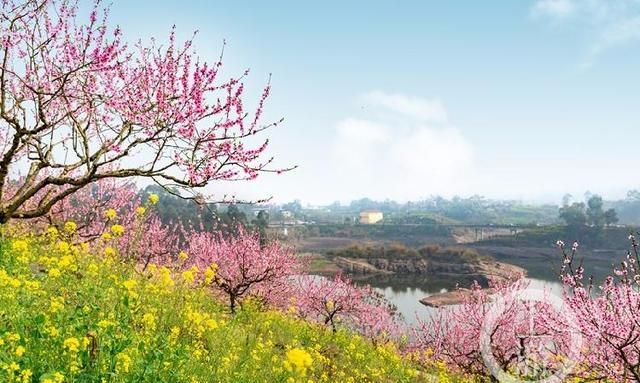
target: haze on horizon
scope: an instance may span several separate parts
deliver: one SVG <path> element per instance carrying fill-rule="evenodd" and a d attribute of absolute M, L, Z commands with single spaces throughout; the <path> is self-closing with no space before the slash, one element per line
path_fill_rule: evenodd
<path fill-rule="evenodd" d="M 285 123 L 270 132 L 271 152 L 280 166 L 299 165 L 298 170 L 282 175 L 267 175 L 252 183 L 216 184 L 208 191 L 217 195 L 234 192 L 239 198 L 273 197 L 277 203 L 297 199 L 318 205 L 364 198 L 405 201 L 440 195 L 445 197 L 479 195 L 488 197 L 559 203 L 563 194 L 570 193 L 579 198 L 588 190 L 610 199 L 623 198 L 627 191 L 636 187 L 634 143 L 640 141 L 639 86 L 640 1 L 628 0 L 613 2 L 585 0 L 534 0 L 518 2 L 393 2 L 373 1 L 271 4 L 255 1 L 241 3 L 198 1 L 176 13 L 176 1 L 164 0 L 151 2 L 121 3 L 113 9 L 114 23 L 137 26 L 127 31 L 131 36 L 164 36 L 173 23 L 183 37 L 199 28 L 195 44 L 203 55 L 217 56 L 226 38 L 225 70 L 235 74 L 251 67 L 247 94 L 258 95 L 271 72 L 273 92 L 266 108 L 265 121 L 285 117 Z M 133 22 L 143 11 L 149 23 Z"/>

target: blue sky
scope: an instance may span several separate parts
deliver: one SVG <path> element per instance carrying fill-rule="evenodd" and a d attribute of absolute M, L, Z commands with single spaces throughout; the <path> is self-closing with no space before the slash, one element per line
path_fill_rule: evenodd
<path fill-rule="evenodd" d="M 278 202 L 297 198 L 309 203 L 328 203 L 366 197 L 380 199 L 413 200 L 435 194 L 447 196 L 481 194 L 489 197 L 557 201 L 565 191 L 580 196 L 587 190 L 621 198 L 628 189 L 639 187 L 635 172 L 638 160 L 634 150 L 640 137 L 640 53 L 640 2 L 632 0 L 439 1 L 278 1 L 159 1 L 114 2 L 111 22 L 119 24 L 128 38 L 164 37 L 174 23 L 183 38 L 199 29 L 196 45 L 202 57 L 216 58 L 226 38 L 225 69 L 230 75 L 251 68 L 247 92 L 256 96 L 272 72 L 273 94 L 267 106 L 266 119 L 285 118 L 285 123 L 269 133 L 272 153 L 283 166 L 297 164 L 299 169 L 281 176 L 267 176 L 251 184 L 211 184 L 209 192 L 220 195 L 231 191 L 244 198 L 271 196 Z"/>

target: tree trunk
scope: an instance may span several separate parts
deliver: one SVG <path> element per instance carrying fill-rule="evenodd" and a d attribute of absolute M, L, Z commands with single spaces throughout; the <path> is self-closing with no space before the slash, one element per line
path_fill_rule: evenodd
<path fill-rule="evenodd" d="M 230 294 L 229 297 L 230 301 L 230 305 L 229 306 L 231 314 L 233 314 L 235 313 L 236 301 L 236 297 L 234 294 Z"/>

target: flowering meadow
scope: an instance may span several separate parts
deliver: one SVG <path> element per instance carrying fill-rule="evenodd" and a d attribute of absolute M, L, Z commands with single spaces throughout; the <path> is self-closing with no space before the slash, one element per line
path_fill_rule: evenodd
<path fill-rule="evenodd" d="M 149 260 L 143 253 L 134 259 L 122 249 L 132 249 L 137 225 L 144 228 L 146 215 L 151 215 L 158 196 L 153 195 L 132 210 L 138 218 L 127 223 L 126 211 L 104 208 L 97 224 L 105 230 L 92 241 L 84 241 L 83 232 L 94 229 L 71 220 L 26 231 L 19 225 L 4 225 L 0 245 L 0 380 L 8 382 L 34 382 L 51 383 L 74 382 L 392 382 L 430 381 L 432 373 L 451 380 L 443 366 L 424 369 L 399 351 L 400 343 L 361 335 L 340 322 L 339 307 L 345 303 L 339 292 L 347 282 L 342 282 L 324 306 L 336 321 L 333 326 L 301 316 L 298 308 L 306 307 L 292 299 L 287 308 L 264 300 L 272 293 L 267 289 L 281 286 L 281 281 L 270 285 L 284 275 L 265 271 L 260 262 L 244 264 L 257 278 L 242 279 L 239 258 L 221 254 L 254 247 L 251 256 L 261 259 L 277 253 L 284 264 L 290 253 L 277 247 L 260 250 L 258 237 L 246 234 L 235 242 L 219 242 L 198 234 L 201 245 L 211 251 L 201 258 L 185 251 L 177 252 L 160 264 Z M 228 291 L 233 291 L 241 305 L 230 310 Z M 307 316 L 319 306 L 315 303 L 303 312 Z M 345 306 L 344 313 L 352 316 L 358 313 Z M 316 289 L 327 291 L 326 283 Z M 286 266 L 277 273 L 293 269 Z"/>

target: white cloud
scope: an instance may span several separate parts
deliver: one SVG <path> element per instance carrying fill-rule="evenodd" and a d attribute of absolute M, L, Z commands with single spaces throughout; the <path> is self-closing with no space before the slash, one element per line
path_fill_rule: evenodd
<path fill-rule="evenodd" d="M 582 67 L 589 67 L 601 53 L 611 48 L 640 41 L 640 0 L 618 0 L 614 1 L 604 0 L 537 0 L 531 7 L 531 15 L 549 19 L 556 23 L 565 23 L 577 26 L 589 36 L 590 42 L 586 49 L 586 54 L 581 64 Z"/>
<path fill-rule="evenodd" d="M 628 18 L 612 24 L 602 30 L 597 41 L 593 44 L 591 54 L 596 55 L 602 51 L 612 46 L 621 45 L 634 41 L 640 40 L 640 15 Z"/>
<path fill-rule="evenodd" d="M 446 124 L 446 110 L 441 102 L 416 97 L 378 92 L 366 93 L 358 99 L 380 100 L 377 104 L 385 112 L 398 115 L 399 119 L 388 119 L 370 115 L 363 118 L 350 117 L 338 122 L 335 129 L 336 134 L 332 150 L 332 162 L 334 166 L 337 186 L 335 192 L 345 200 L 364 196 L 380 199 L 388 198 L 400 200 L 416 199 L 433 194 L 451 195 L 461 190 L 468 181 L 473 169 L 473 148 L 458 129 Z M 437 108 L 424 108 L 435 104 Z"/>
<path fill-rule="evenodd" d="M 430 178 L 429 183 L 437 180 L 450 182 L 469 169 L 472 164 L 472 147 L 457 129 L 451 127 L 439 128 L 420 127 L 413 130 L 410 135 L 399 137 L 393 141 L 389 148 L 390 165 L 395 168 L 404 169 L 407 176 L 412 177 L 425 177 Z"/>
<path fill-rule="evenodd" d="M 372 121 L 352 118 L 348 118 L 339 122 L 336 127 L 337 136 L 334 145 L 333 151 L 336 158 L 339 158 L 343 166 L 354 172 L 366 172 L 369 167 L 369 164 L 373 162 L 377 154 L 376 149 L 387 144 L 390 139 L 389 133 L 387 127 L 376 123 Z"/>
<path fill-rule="evenodd" d="M 567 17 L 572 14 L 575 10 L 574 4 L 572 0 L 538 0 L 533 6 L 531 10 L 533 16 L 548 16 L 556 18 L 563 18 Z"/>
<path fill-rule="evenodd" d="M 360 98 L 367 106 L 385 108 L 389 110 L 421 121 L 430 122 L 446 122 L 447 118 L 446 110 L 442 102 L 437 99 L 427 99 L 416 97 L 412 97 L 401 94 L 387 93 L 380 91 L 372 91 L 362 95 Z"/>

